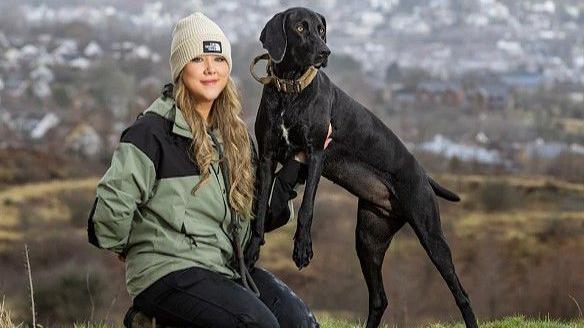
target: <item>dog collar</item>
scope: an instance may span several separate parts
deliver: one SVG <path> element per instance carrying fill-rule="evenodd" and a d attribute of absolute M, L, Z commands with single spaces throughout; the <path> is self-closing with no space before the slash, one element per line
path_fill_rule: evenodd
<path fill-rule="evenodd" d="M 278 78 L 273 71 L 273 62 L 268 53 L 265 53 L 254 58 L 250 66 L 250 71 L 255 80 L 262 84 L 266 85 L 273 83 L 280 92 L 289 93 L 299 93 L 310 84 L 315 77 L 318 71 L 314 66 L 310 66 L 300 78 L 296 80 Z M 266 66 L 267 75 L 263 77 L 257 76 L 254 71 L 255 65 L 261 60 L 267 60 L 268 62 Z"/>

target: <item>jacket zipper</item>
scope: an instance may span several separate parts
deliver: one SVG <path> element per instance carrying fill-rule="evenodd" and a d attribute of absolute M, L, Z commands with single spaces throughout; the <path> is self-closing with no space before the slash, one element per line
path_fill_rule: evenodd
<path fill-rule="evenodd" d="M 221 187 L 221 182 L 220 184 L 218 173 L 213 166 L 212 164 L 211 167 L 214 173 L 216 179 L 219 186 L 220 191 L 221 191 L 224 208 L 224 214 L 222 222 L 226 219 L 227 209 L 227 205 L 225 200 L 226 196 L 226 192 Z"/>
<path fill-rule="evenodd" d="M 198 247 L 197 243 L 194 237 L 194 235 L 188 233 L 186 230 L 185 224 L 183 223 L 181 228 L 181 232 L 190 239 L 191 243 L 191 248 L 192 250 L 192 246 Z"/>

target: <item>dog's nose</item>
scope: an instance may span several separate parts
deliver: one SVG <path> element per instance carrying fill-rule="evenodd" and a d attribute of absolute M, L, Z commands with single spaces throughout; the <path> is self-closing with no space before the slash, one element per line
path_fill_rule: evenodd
<path fill-rule="evenodd" d="M 329 49 L 325 49 L 321 51 L 319 55 L 322 57 L 328 57 L 330 55 L 331 51 Z"/>

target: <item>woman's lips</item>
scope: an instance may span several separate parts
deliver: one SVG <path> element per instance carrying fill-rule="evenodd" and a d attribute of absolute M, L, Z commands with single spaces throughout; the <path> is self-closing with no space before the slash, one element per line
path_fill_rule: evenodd
<path fill-rule="evenodd" d="M 214 80 L 201 80 L 201 83 L 206 86 L 213 85 L 217 83 L 219 81 L 216 79 Z"/>

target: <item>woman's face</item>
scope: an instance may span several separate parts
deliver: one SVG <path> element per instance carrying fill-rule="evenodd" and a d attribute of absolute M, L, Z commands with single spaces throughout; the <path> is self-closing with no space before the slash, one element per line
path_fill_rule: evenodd
<path fill-rule="evenodd" d="M 228 82 L 229 74 L 229 69 L 228 64 L 224 57 L 217 55 L 202 55 L 195 58 L 184 66 L 182 74 L 183 81 L 186 87 L 192 94 L 196 101 L 205 102 L 211 102 L 215 100 L 223 90 Z"/>

